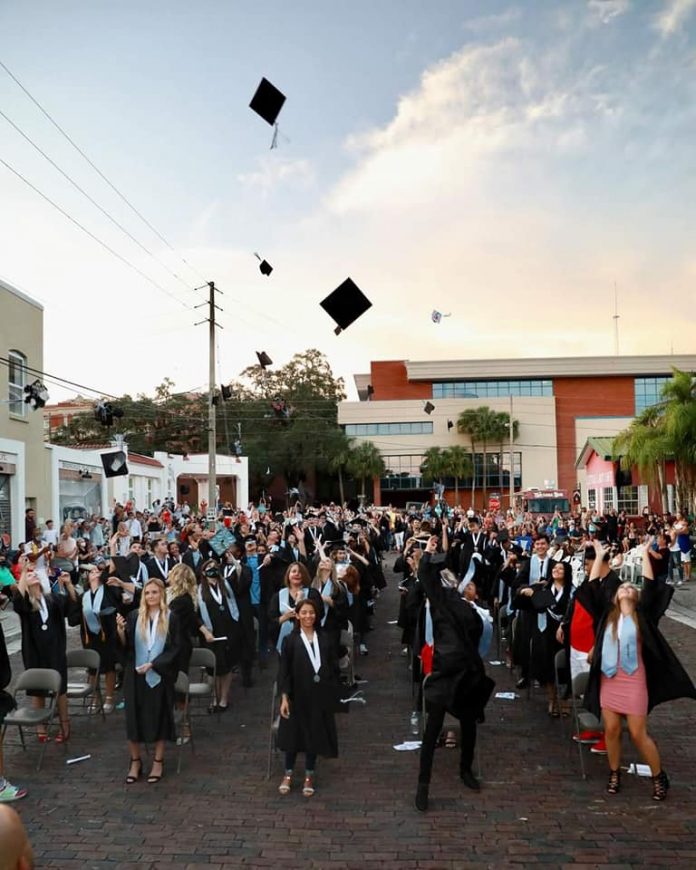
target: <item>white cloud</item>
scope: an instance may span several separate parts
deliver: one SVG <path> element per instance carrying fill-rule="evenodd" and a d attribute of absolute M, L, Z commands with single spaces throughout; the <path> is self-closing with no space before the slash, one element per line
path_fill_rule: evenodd
<path fill-rule="evenodd" d="M 280 185 L 289 184 L 302 187 L 306 187 L 312 184 L 315 178 L 313 167 L 309 161 L 302 159 L 292 160 L 279 157 L 277 153 L 261 158 L 257 161 L 257 169 L 251 172 L 238 174 L 237 179 L 243 186 L 260 191 L 265 196 Z"/>
<path fill-rule="evenodd" d="M 501 13 L 481 16 L 466 21 L 464 25 L 465 30 L 478 34 L 504 28 L 517 21 L 521 18 L 521 10 L 516 7 L 511 7 Z"/>
<path fill-rule="evenodd" d="M 603 24 L 607 24 L 614 19 L 627 12 L 630 7 L 630 0 L 588 0 L 588 8 L 592 14 Z"/>
<path fill-rule="evenodd" d="M 690 15 L 696 8 L 696 0 L 665 0 L 665 7 L 661 13 L 655 18 L 655 27 L 659 31 L 663 38 L 667 38 L 680 31 L 683 26 Z"/>

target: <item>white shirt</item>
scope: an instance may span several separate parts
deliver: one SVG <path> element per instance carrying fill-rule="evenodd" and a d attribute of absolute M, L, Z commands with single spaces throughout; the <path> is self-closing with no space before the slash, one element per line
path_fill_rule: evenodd
<path fill-rule="evenodd" d="M 46 544 L 50 544 L 54 546 L 57 544 L 59 535 L 59 530 L 55 529 L 45 529 L 43 533 L 42 539 Z"/>
<path fill-rule="evenodd" d="M 133 519 L 129 521 L 129 531 L 131 538 L 142 538 L 142 528 L 141 524 L 137 518 L 133 518 Z"/>

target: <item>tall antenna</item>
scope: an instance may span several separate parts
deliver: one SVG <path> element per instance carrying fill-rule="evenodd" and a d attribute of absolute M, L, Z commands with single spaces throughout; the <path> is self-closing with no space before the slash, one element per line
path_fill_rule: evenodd
<path fill-rule="evenodd" d="M 618 301 L 618 295 L 616 281 L 614 281 L 615 312 L 612 318 L 614 322 L 614 333 L 615 355 L 619 356 L 619 324 Z"/>

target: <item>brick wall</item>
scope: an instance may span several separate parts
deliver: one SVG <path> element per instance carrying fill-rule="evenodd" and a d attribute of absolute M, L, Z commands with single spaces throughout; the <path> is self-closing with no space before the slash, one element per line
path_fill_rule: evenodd
<path fill-rule="evenodd" d="M 407 373 L 405 362 L 401 360 L 393 361 L 371 361 L 371 382 L 374 389 L 373 400 L 425 399 L 432 398 L 432 382 L 408 382 Z"/>

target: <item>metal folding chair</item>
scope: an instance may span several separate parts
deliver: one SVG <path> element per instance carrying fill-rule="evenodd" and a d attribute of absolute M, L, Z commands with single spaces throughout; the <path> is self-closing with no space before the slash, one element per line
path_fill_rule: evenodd
<path fill-rule="evenodd" d="M 564 690 L 567 688 L 568 680 L 564 683 L 561 682 L 561 677 L 564 671 L 568 675 L 568 657 L 565 649 L 561 649 L 555 654 L 554 661 L 554 677 L 556 696 L 559 707 L 559 712 L 562 705 L 562 696 L 563 694 L 561 686 Z"/>
<path fill-rule="evenodd" d="M 583 697 L 586 691 L 589 679 L 589 672 L 584 672 L 572 677 L 571 700 L 573 727 L 578 735 L 583 731 L 603 731 L 602 721 L 592 713 L 579 706 L 579 702 Z M 587 778 L 583 753 L 583 744 L 576 740 L 578 746 L 581 774 L 583 779 Z"/>
<path fill-rule="evenodd" d="M 347 678 L 351 686 L 355 683 L 354 674 L 354 662 L 355 654 L 354 633 L 352 624 L 349 620 L 347 629 L 342 630 L 340 634 L 340 638 L 339 642 L 341 646 L 346 648 L 347 664 L 340 668 L 341 675 Z"/>
<path fill-rule="evenodd" d="M 195 754 L 195 750 L 192 724 L 189 714 L 190 686 L 189 678 L 187 674 L 179 671 L 175 685 L 175 692 L 180 695 L 184 695 L 184 705 L 183 709 L 179 708 L 175 709 L 175 721 L 177 737 L 178 758 L 177 761 L 177 772 L 179 775 L 181 768 L 181 757 L 182 749 L 185 744 L 184 726 L 188 726 L 188 742 L 190 743 L 192 754 Z"/>
<path fill-rule="evenodd" d="M 278 696 L 278 689 L 277 682 L 274 681 L 272 690 L 271 711 L 269 733 L 267 769 L 267 780 L 270 780 L 274 756 L 277 750 L 277 740 L 280 721 L 280 715 L 277 708 Z"/>
<path fill-rule="evenodd" d="M 40 694 L 48 700 L 48 705 L 42 708 L 26 707 L 19 707 L 5 715 L 0 743 L 4 743 L 5 736 L 9 726 L 14 726 L 18 728 L 22 749 L 26 751 L 23 728 L 32 728 L 45 725 L 49 736 L 51 727 L 54 723 L 58 697 L 61 689 L 61 676 L 58 671 L 51 669 L 28 669 L 19 675 L 14 692 L 14 697 L 16 702 L 18 693 L 22 692 L 26 693 L 31 692 Z M 36 770 L 40 770 L 47 742 L 42 742 Z M 63 744 L 64 752 L 67 747 Z"/>
<path fill-rule="evenodd" d="M 88 649 L 75 649 L 67 651 L 67 662 L 68 674 L 67 693 L 68 701 L 81 701 L 83 710 L 89 699 L 90 713 L 96 706 L 96 712 L 101 713 L 102 721 L 106 721 L 100 684 L 100 655 L 96 650 Z M 70 673 L 76 670 L 87 671 L 86 675 Z M 94 677 L 90 672 L 94 672 Z"/>
<path fill-rule="evenodd" d="M 189 699 L 208 701 L 217 707 L 216 682 L 216 659 L 213 651 L 204 647 L 193 648 L 189 666 Z M 212 677 L 207 673 L 212 670 Z"/>

